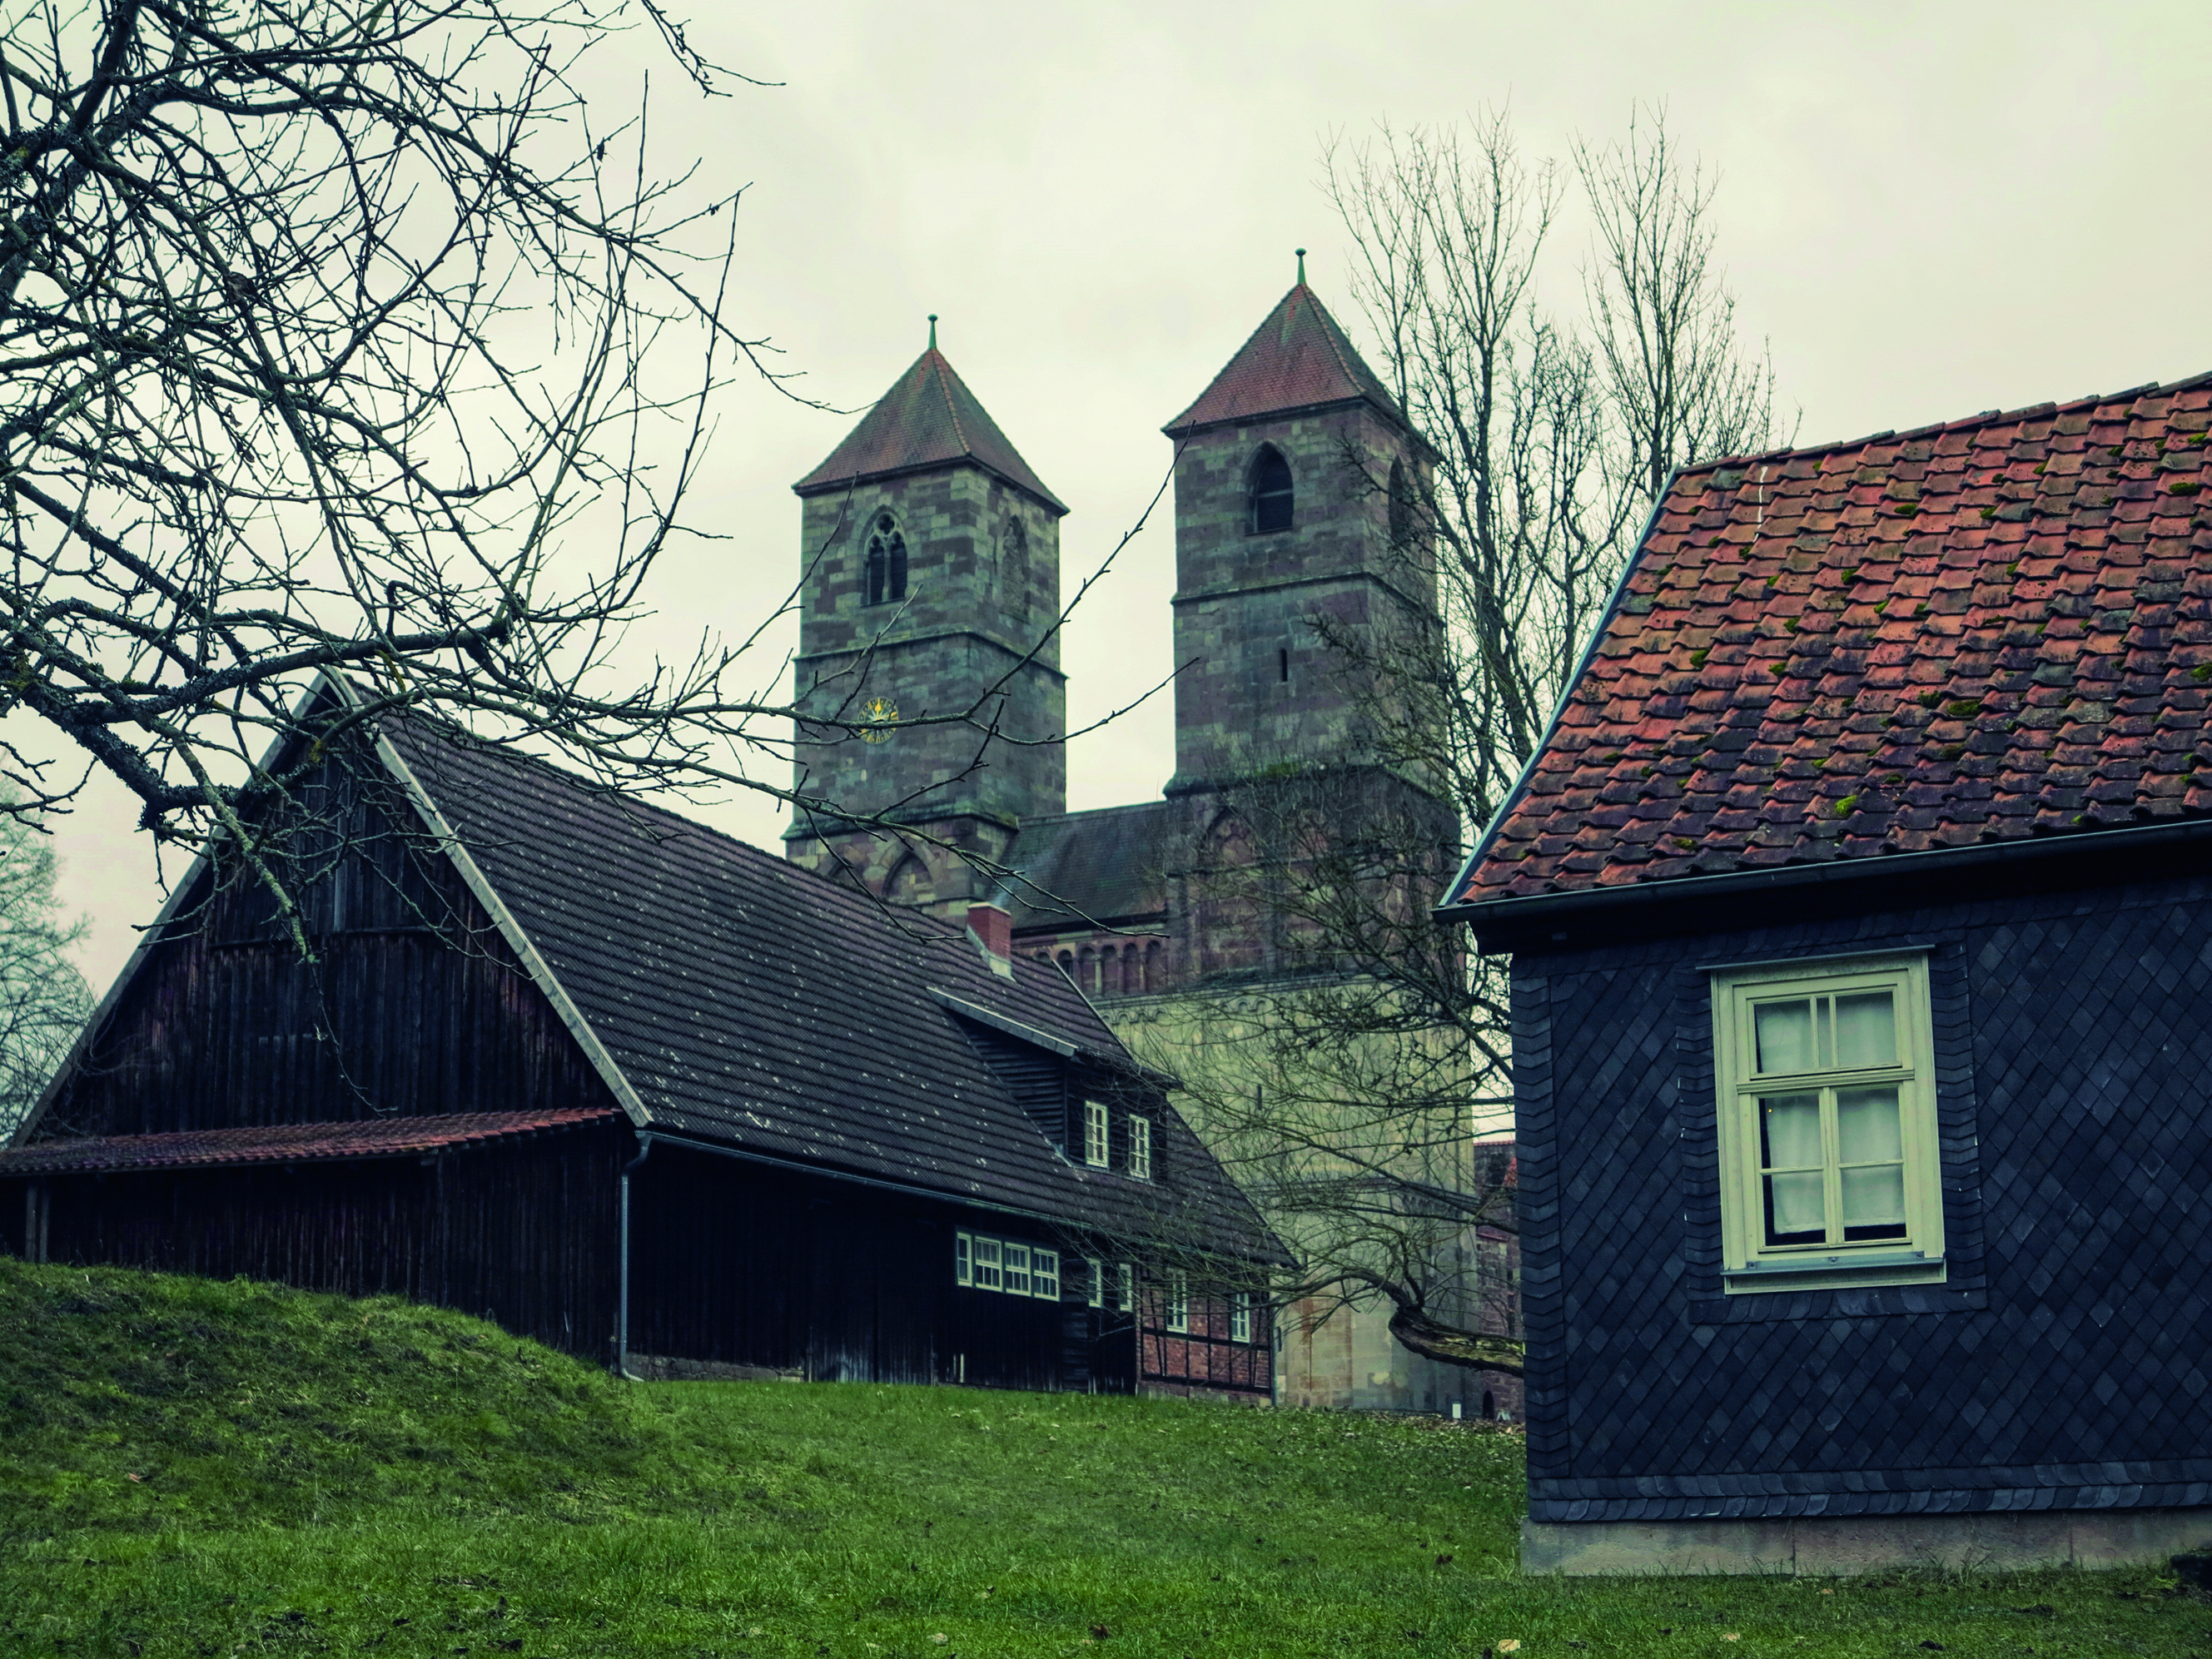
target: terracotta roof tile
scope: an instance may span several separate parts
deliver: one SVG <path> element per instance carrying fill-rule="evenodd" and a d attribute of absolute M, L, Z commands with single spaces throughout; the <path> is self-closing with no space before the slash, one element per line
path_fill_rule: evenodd
<path fill-rule="evenodd" d="M 1789 863 L 1821 862 L 2180 817 L 2212 809 L 2212 374 L 2178 385 L 1973 418 L 1937 428 L 1688 468 L 1674 479 L 1546 745 L 1454 888 L 1454 905 Z"/>
<path fill-rule="evenodd" d="M 467 1147 L 621 1117 L 614 1108 L 573 1108 L 527 1111 L 386 1118 L 359 1121 L 318 1121 L 122 1136 L 60 1139 L 0 1151 L 0 1174 L 15 1175 L 198 1168 L 234 1164 L 300 1163 L 415 1155 Z"/>
<path fill-rule="evenodd" d="M 941 353 L 933 344 L 884 394 L 826 459 L 793 487 L 802 496 L 846 488 L 861 481 L 969 462 L 995 474 L 1060 514 L 1068 510 L 1035 474 Z"/>

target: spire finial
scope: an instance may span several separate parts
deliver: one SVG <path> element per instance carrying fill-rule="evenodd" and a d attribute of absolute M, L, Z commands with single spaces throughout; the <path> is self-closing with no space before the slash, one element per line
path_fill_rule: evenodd
<path fill-rule="evenodd" d="M 1297 283 L 1299 286 L 1304 286 L 1306 280 L 1304 260 L 1306 252 L 1305 248 L 1301 247 L 1295 250 L 1297 260 Z"/>
<path fill-rule="evenodd" d="M 929 329 L 929 350 L 935 351 L 938 348 L 936 325 L 938 321 L 938 313 L 930 313 L 928 317 Z"/>

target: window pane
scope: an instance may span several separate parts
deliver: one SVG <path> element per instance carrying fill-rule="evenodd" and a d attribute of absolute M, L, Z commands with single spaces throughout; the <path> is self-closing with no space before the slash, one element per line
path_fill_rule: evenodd
<path fill-rule="evenodd" d="M 1842 1205 L 1845 1240 L 1852 1241 L 1905 1237 L 1903 1164 L 1899 1164 L 1847 1168 L 1841 1172 Z"/>
<path fill-rule="evenodd" d="M 1837 1066 L 1846 1068 L 1896 1065 L 1898 1061 L 1893 992 L 1884 990 L 1838 995 L 1834 1000 Z"/>
<path fill-rule="evenodd" d="M 1840 1158 L 1844 1165 L 1901 1163 L 1903 1156 L 1898 1087 L 1891 1086 L 1839 1090 L 1837 1094 Z"/>
<path fill-rule="evenodd" d="M 971 1284 L 971 1237 L 964 1232 L 956 1233 L 956 1251 L 955 1269 L 957 1284 L 964 1285 Z"/>
<path fill-rule="evenodd" d="M 1759 1005 L 1754 1011 L 1758 1071 L 1768 1073 L 1811 1071 L 1816 1068 L 1814 1044 L 1813 1004 L 1808 1000 Z"/>
<path fill-rule="evenodd" d="M 1759 1103 L 1763 1168 L 1769 1170 L 1818 1170 L 1822 1163 L 1819 1095 L 1809 1093 L 1762 1097 Z"/>
<path fill-rule="evenodd" d="M 1821 1174 L 1818 1171 L 1766 1176 L 1767 1243 L 1774 1244 L 1824 1241 L 1826 1236 Z"/>
<path fill-rule="evenodd" d="M 1024 1295 L 1030 1293 L 1029 1247 L 1011 1243 L 1003 1245 L 1004 1288 L 1008 1294 Z"/>
<path fill-rule="evenodd" d="M 1000 1242 L 978 1237 L 973 1242 L 975 1288 L 995 1291 L 1000 1289 Z"/>
<path fill-rule="evenodd" d="M 1056 1301 L 1060 1297 L 1059 1260 L 1057 1252 L 1034 1247 L 1030 1254 L 1031 1295 Z"/>

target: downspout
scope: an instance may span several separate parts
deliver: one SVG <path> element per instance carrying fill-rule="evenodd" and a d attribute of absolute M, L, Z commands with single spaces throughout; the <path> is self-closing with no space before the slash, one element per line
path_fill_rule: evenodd
<path fill-rule="evenodd" d="M 644 1381 L 630 1373 L 627 1364 L 630 1319 L 630 1207 L 631 1175 L 647 1160 L 653 1141 L 650 1136 L 640 1136 L 640 1149 L 635 1157 L 622 1167 L 618 1176 L 618 1273 L 617 1349 L 615 1369 L 617 1376 L 634 1382 Z"/>

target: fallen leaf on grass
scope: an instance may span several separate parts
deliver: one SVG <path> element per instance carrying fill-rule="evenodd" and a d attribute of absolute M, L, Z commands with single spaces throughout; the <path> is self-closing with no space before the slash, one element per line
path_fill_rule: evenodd
<path fill-rule="evenodd" d="M 1500 1640 L 1497 1644 L 1497 1651 L 1502 1654 L 1517 1651 L 1522 1644 L 1516 1638 Z"/>
<path fill-rule="evenodd" d="M 1724 1632 L 1721 1638 L 1725 1641 L 1735 1642 L 1741 1640 L 1741 1634 L 1737 1632 Z"/>

